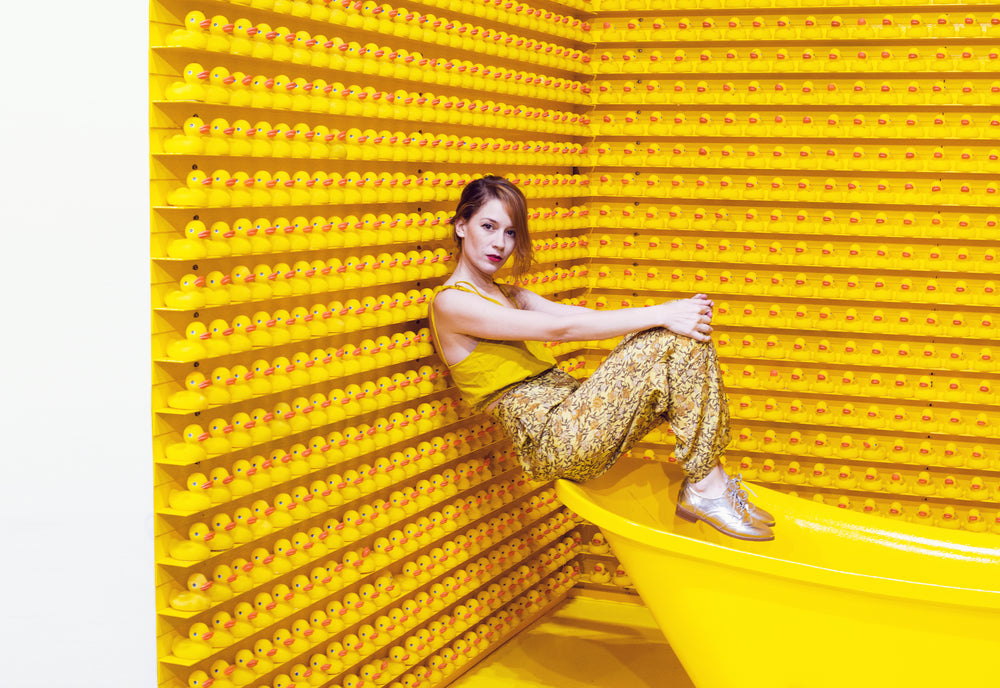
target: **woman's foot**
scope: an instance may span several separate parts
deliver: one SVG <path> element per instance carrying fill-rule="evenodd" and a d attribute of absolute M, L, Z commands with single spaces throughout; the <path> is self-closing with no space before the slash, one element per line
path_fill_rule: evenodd
<path fill-rule="evenodd" d="M 692 522 L 702 520 L 726 535 L 746 540 L 763 541 L 773 539 L 774 535 L 769 526 L 774 524 L 773 516 L 749 503 L 746 491 L 742 489 L 740 478 L 730 478 L 718 465 L 707 477 L 695 483 L 685 480 L 678 495 L 676 515 Z"/>

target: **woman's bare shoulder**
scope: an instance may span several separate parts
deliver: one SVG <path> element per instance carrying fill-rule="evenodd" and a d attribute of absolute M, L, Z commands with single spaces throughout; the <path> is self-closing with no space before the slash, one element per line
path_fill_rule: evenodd
<path fill-rule="evenodd" d="M 464 289 L 459 286 L 449 285 L 446 282 L 435 294 L 433 299 L 432 306 L 436 313 L 447 313 L 459 309 L 465 308 L 475 300 L 482 301 L 482 298 L 470 290 Z"/>

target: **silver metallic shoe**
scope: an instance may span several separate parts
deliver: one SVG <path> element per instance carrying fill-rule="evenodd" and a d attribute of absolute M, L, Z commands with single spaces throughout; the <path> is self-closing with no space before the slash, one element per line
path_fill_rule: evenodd
<path fill-rule="evenodd" d="M 747 496 L 746 507 L 747 511 L 753 519 L 768 526 L 775 526 L 775 521 L 773 515 L 761 508 L 749 502 L 749 498 Z M 734 477 L 730 477 L 727 490 L 735 492 L 741 492 L 746 496 L 747 489 L 743 486 L 741 474 Z"/>
<path fill-rule="evenodd" d="M 775 539 L 772 530 L 766 525 L 753 519 L 747 511 L 746 493 L 741 490 L 735 491 L 727 488 L 720 497 L 712 499 L 698 495 L 686 479 L 682 484 L 677 500 L 676 515 L 691 522 L 703 521 L 724 534 L 738 539 L 754 541 L 765 541 Z"/>

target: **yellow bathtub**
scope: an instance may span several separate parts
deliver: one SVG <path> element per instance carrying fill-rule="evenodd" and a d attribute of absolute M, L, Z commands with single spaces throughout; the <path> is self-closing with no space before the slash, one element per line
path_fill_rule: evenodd
<path fill-rule="evenodd" d="M 995 662 L 1000 650 L 1000 537 L 885 520 L 756 487 L 754 502 L 776 515 L 775 541 L 762 543 L 743 542 L 722 535 L 702 523 L 692 524 L 674 516 L 679 477 L 674 466 L 626 457 L 603 477 L 585 484 L 557 480 L 557 494 L 566 505 L 601 528 L 697 688 L 886 687 L 966 688 L 1000 686 L 1000 669 Z"/>

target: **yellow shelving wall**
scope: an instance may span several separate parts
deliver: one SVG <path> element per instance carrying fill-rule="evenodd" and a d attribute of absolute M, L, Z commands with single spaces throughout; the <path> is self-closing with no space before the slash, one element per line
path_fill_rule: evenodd
<path fill-rule="evenodd" d="M 153 2 L 150 14 L 152 340 L 159 678 L 163 686 L 254 685 L 444 685 L 560 599 L 576 581 L 577 524 L 555 500 L 551 485 L 527 483 L 498 428 L 466 408 L 428 342 L 427 301 L 450 268 L 454 250 L 448 220 L 464 183 L 490 170 L 517 176 L 529 199 L 540 253 L 536 283 L 558 299 L 584 293 L 586 277 L 571 270 L 587 259 L 585 195 L 572 175 L 590 134 L 578 5 L 549 2 L 528 6 L 423 4 L 398 9 L 361 2 L 205 2 Z"/>
<path fill-rule="evenodd" d="M 609 308 L 705 290 L 717 303 L 717 343 L 727 370 L 735 435 L 726 463 L 746 477 L 846 507 L 975 530 L 995 527 L 1000 461 L 992 321 L 998 308 L 994 280 L 1000 82 L 994 70 L 999 41 L 994 5 L 773 6 L 769 3 L 565 3 L 378 6 L 336 2 L 153 2 L 150 12 L 152 345 L 160 681 L 167 686 L 229 680 L 238 685 L 276 686 L 304 678 L 319 685 L 446 683 L 576 584 L 590 591 L 629 585 L 593 525 L 577 525 L 551 501 L 551 487 L 524 483 L 508 445 L 485 417 L 469 415 L 426 339 L 426 301 L 451 264 L 453 247 L 447 220 L 463 183 L 489 170 L 513 177 L 528 195 L 539 264 L 528 282 L 543 294 Z M 557 346 L 563 368 L 585 376 L 612 342 Z M 654 431 L 636 451 L 670 461 L 670 437 Z"/>
<path fill-rule="evenodd" d="M 595 135 L 587 172 L 593 192 L 592 299 L 605 307 L 703 291 L 715 298 L 717 346 L 726 368 L 734 436 L 725 460 L 732 473 L 841 507 L 975 531 L 1000 528 L 1000 408 L 996 394 L 996 261 L 998 166 L 1000 16 L 996 4 L 835 4 L 601 2 L 592 17 Z M 638 450 L 669 461 L 670 437 L 656 432 Z M 582 373 L 597 363 L 610 343 L 593 342 Z M 585 577 L 601 557 L 584 561 Z"/>

